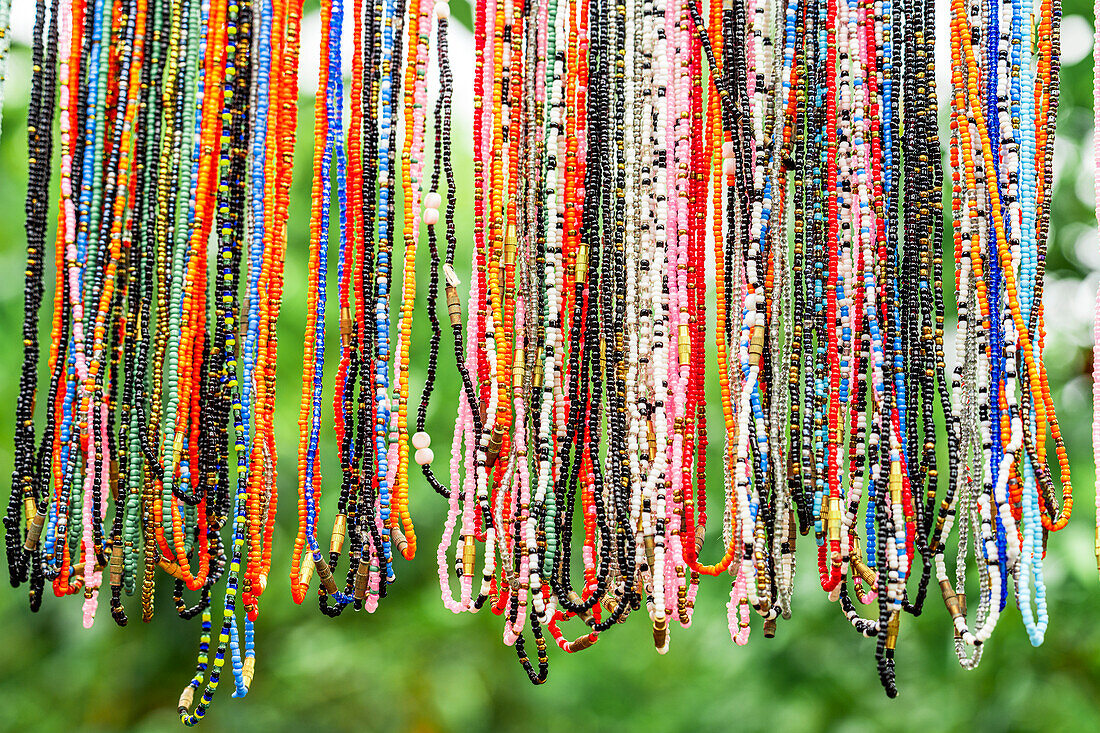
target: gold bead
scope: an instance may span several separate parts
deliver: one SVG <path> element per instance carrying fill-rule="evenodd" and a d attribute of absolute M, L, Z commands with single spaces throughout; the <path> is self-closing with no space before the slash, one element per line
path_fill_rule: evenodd
<path fill-rule="evenodd" d="M 474 537 L 471 533 L 463 536 L 463 548 L 462 561 L 463 575 L 466 577 L 472 577 L 474 573 L 474 569 L 476 558 L 476 549 L 474 541 Z"/>
<path fill-rule="evenodd" d="M 890 618 L 888 622 L 885 644 L 887 650 L 895 650 L 900 630 L 900 614 L 895 611 Z"/>
<path fill-rule="evenodd" d="M 342 552 L 347 533 L 347 517 L 344 513 L 339 513 L 335 516 L 334 520 L 330 545 L 330 551 L 338 554 Z"/>
<path fill-rule="evenodd" d="M 311 551 L 307 550 L 302 555 L 300 563 L 299 579 L 298 580 L 299 584 L 308 587 L 313 577 L 315 567 Z"/>

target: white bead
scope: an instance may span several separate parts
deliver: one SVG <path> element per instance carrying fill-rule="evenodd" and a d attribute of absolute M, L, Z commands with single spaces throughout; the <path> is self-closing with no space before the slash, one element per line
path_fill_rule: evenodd
<path fill-rule="evenodd" d="M 431 463 L 434 457 L 434 454 L 431 448 L 419 448 L 415 454 L 415 460 L 417 464 L 423 466 Z"/>
<path fill-rule="evenodd" d="M 425 432 L 421 431 L 415 433 L 412 437 L 411 441 L 414 448 L 417 450 L 430 447 L 430 436 Z"/>
<path fill-rule="evenodd" d="M 449 4 L 443 0 L 435 4 L 435 14 L 438 19 L 447 19 L 450 15 L 450 11 Z"/>
<path fill-rule="evenodd" d="M 431 226 L 438 223 L 440 215 L 439 210 L 435 208 L 426 208 L 423 215 L 424 224 Z"/>
<path fill-rule="evenodd" d="M 442 200 L 439 193 L 432 191 L 425 196 L 424 205 L 428 208 L 433 209 L 437 209 L 441 206 Z"/>

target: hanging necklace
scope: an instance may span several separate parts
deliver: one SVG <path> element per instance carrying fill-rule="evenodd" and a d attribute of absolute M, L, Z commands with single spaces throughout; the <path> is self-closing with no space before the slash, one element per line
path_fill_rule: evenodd
<path fill-rule="evenodd" d="M 279 187 L 284 201 L 289 187 L 292 93 L 279 87 L 281 123 L 255 132 L 271 107 L 271 74 L 286 68 L 255 52 L 254 26 L 283 38 L 286 8 L 148 2 L 94 3 L 67 0 L 38 8 L 36 64 L 31 109 L 26 334 L 36 334 L 45 246 L 45 201 L 40 193 L 49 189 L 54 84 L 60 85 L 60 196 L 55 258 L 57 276 L 48 363 L 50 378 L 45 428 L 37 445 L 33 420 L 38 351 L 35 339 L 27 338 L 20 401 L 16 467 L 6 529 L 12 580 L 30 582 L 32 607 L 38 608 L 46 579 L 58 597 L 83 592 L 83 625 L 91 626 L 106 588 L 112 617 L 120 626 L 129 623 L 123 599 L 141 587 L 143 620 L 152 619 L 156 567 L 173 576 L 175 609 L 182 618 L 204 617 L 197 674 L 180 699 L 181 717 L 189 725 L 202 718 L 213 697 L 228 653 L 238 694 L 246 693 L 254 671 L 253 625 L 266 578 L 274 516 L 271 427 L 274 351 L 272 340 L 285 238 L 285 214 L 256 215 L 275 176 L 253 178 L 252 203 L 246 201 L 245 171 L 272 172 L 272 142 L 282 138 L 287 173 Z M 211 590 L 224 573 L 228 576 L 219 646 L 210 664 Z M 221 532 L 230 516 L 230 475 L 236 482 L 231 557 Z M 260 406 L 255 404 L 257 350 L 268 360 Z M 207 276 L 207 244 L 212 235 L 218 241 L 216 275 Z M 239 633 L 235 598 L 243 575 L 244 630 Z M 236 297 L 242 276 L 251 282 L 244 310 Z M 190 705 L 208 670 L 207 686 L 193 714 Z M 260 284 L 276 288 L 261 304 Z M 198 591 L 197 603 L 187 605 L 184 591 Z M 246 238 L 252 243 L 247 261 L 242 257 Z M 248 473 L 254 457 L 260 479 Z M 229 468 L 231 442 L 237 470 Z"/>

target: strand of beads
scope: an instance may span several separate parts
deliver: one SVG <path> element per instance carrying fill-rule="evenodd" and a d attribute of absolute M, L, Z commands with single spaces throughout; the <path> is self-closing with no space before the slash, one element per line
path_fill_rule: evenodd
<path fill-rule="evenodd" d="M 246 693 L 256 665 L 253 626 L 266 577 L 274 517 L 273 434 L 274 329 L 285 245 L 285 211 L 256 213 L 288 193 L 297 88 L 286 66 L 296 67 L 297 19 L 301 11 L 278 1 L 253 8 L 252 3 L 63 0 L 38 4 L 31 106 L 24 341 L 13 486 L 6 522 L 9 568 L 13 584 L 30 583 L 32 608 L 38 608 L 47 579 L 57 597 L 83 592 L 82 621 L 90 627 L 108 587 L 111 615 L 120 626 L 129 623 L 123 598 L 141 588 L 143 621 L 152 619 L 157 567 L 173 578 L 176 611 L 184 620 L 203 615 L 197 673 L 180 698 L 180 716 L 187 725 L 201 720 L 215 693 L 226 657 L 231 659 L 237 695 Z M 55 110 L 60 113 L 59 220 L 54 246 L 55 282 L 44 431 L 35 434 L 35 403 L 39 361 L 38 318 L 42 300 Z M 213 661 L 209 660 L 212 592 L 225 576 L 223 623 Z M 287 173 L 277 185 L 272 159 L 279 144 Z M 244 616 L 236 614 L 239 577 L 244 577 Z M 208 244 L 216 243 L 215 276 L 208 276 Z M 206 688 L 193 713 L 190 703 L 206 677 Z M 240 278 L 249 283 L 245 305 L 238 298 Z M 184 603 L 185 590 L 199 593 L 195 605 Z M 232 510 L 232 542 L 223 536 Z M 268 126 L 274 93 L 279 112 Z"/>
<path fill-rule="evenodd" d="M 324 101 L 316 106 L 313 202 L 308 293 L 311 316 L 306 328 L 299 443 L 299 531 L 291 561 L 293 600 L 302 602 L 315 571 L 320 576 L 320 608 L 335 617 L 348 605 L 373 611 L 395 578 L 393 550 L 412 560 L 417 545 L 409 510 L 409 363 L 413 342 L 412 320 L 416 297 L 416 255 L 422 222 L 430 228 L 440 222 L 440 167 L 450 169 L 449 134 L 450 101 L 438 108 L 436 165 L 428 191 L 425 158 L 430 53 L 433 25 L 439 20 L 441 45 L 449 12 L 447 3 L 399 2 L 352 4 L 353 60 L 346 151 L 344 144 L 344 94 L 339 43 L 344 16 L 340 2 L 323 4 L 320 83 Z M 330 200 L 335 192 L 340 212 L 338 271 L 340 353 L 333 407 L 342 478 L 328 556 L 321 554 L 316 527 L 321 510 L 321 400 L 324 387 L 325 316 Z M 411 440 L 415 458 L 437 490 L 448 493 L 431 472 L 432 449 L 424 428 L 426 405 L 417 416 L 418 429 Z M 391 345 L 390 283 L 398 278 L 403 283 L 396 337 Z M 403 208 L 403 269 L 394 268 L 397 207 Z M 342 589 L 333 575 L 346 543 L 350 546 L 347 579 Z M 457 276 L 447 271 L 448 305 L 457 300 Z M 438 271 L 432 272 L 431 300 L 438 294 Z M 439 335 L 435 335 L 429 361 L 436 364 Z M 439 265 L 438 250 L 433 246 L 433 268 Z M 445 50 L 440 52 L 440 69 L 447 65 Z M 404 136 L 398 145 L 398 127 L 404 121 Z M 448 129 L 438 130 L 445 114 Z M 447 237 L 454 240 L 452 219 Z"/>
<path fill-rule="evenodd" d="M 968 625 L 961 578 L 953 592 L 947 580 L 941 552 L 937 559 L 937 576 L 955 624 L 961 662 L 967 667 L 977 663 L 981 643 L 988 639 L 1006 602 L 1008 575 L 1016 579 L 1016 598 L 1031 640 L 1040 644 L 1047 624 L 1039 536 L 1063 527 L 1073 502 L 1067 473 L 1062 471 L 1064 505 L 1058 510 L 1044 448 L 1048 426 L 1057 446 L 1060 440 L 1041 361 L 1041 305 L 1039 301 L 1046 234 L 1042 211 L 1043 181 L 1049 167 L 1046 132 L 1051 114 L 1050 99 L 1057 99 L 1057 65 L 1050 36 L 1021 42 L 1022 9 L 1012 9 L 1011 26 L 1021 63 L 1006 69 L 1004 48 L 995 51 L 997 39 L 988 33 L 989 52 L 984 59 L 976 50 L 981 34 L 965 27 L 964 7 L 953 5 L 952 48 L 958 67 L 954 74 L 953 177 L 956 189 L 954 209 L 963 215 L 956 225 L 956 249 L 964 249 L 959 280 L 965 294 L 973 277 L 976 295 L 966 299 L 968 310 L 976 304 L 987 325 L 975 336 L 960 307 L 960 330 L 966 332 L 966 343 L 978 343 L 977 361 L 969 347 L 956 369 L 954 406 L 964 434 L 975 430 L 974 413 L 959 409 L 958 392 L 971 393 L 978 402 L 981 435 L 994 443 L 978 473 L 982 563 L 989 568 L 988 582 L 983 575 L 976 622 Z M 950 531 L 954 501 L 950 493 L 937 523 L 937 537 Z M 1048 3 L 1032 13 L 1031 22 L 1050 27 L 1056 14 Z M 964 465 L 964 503 L 974 469 Z M 982 82 L 990 103 L 983 107 L 977 92 Z M 1036 611 L 1031 609 L 1030 582 L 1035 584 Z M 967 78 L 984 78 L 968 90 Z M 1006 108 L 1019 98 L 1019 112 Z M 999 133 L 991 135 L 992 121 L 996 119 Z M 982 336 L 992 334 L 988 347 Z M 964 450 L 976 455 L 964 440 Z M 999 322 L 988 323 L 1000 312 Z"/>
<path fill-rule="evenodd" d="M 566 653 L 580 652 L 642 608 L 658 654 L 669 650 L 672 620 L 691 626 L 701 577 L 730 573 L 729 632 L 735 644 L 747 643 L 755 610 L 767 639 L 792 615 L 797 533 L 814 539 L 818 583 L 859 635 L 875 639 L 876 672 L 888 696 L 897 694 L 895 659 L 902 615 L 922 613 L 934 571 L 964 667 L 974 667 L 1013 595 L 1032 643 L 1040 644 L 1049 625 L 1042 562 L 1048 535 L 1066 526 L 1072 506 L 1068 464 L 1042 358 L 1045 335 L 1042 289 L 1050 225 L 1061 6 L 1055 1 L 951 2 L 950 157 L 957 335 L 949 367 L 933 11 L 929 0 L 626 0 L 478 0 L 474 3 L 473 238 L 464 315 L 455 211 L 464 192 L 452 165 L 453 84 L 446 2 L 327 0 L 321 4 L 320 96 L 317 101 L 298 473 L 299 528 L 291 563 L 292 596 L 300 604 L 317 574 L 320 611 L 375 610 L 395 579 L 394 552 L 414 557 L 409 452 L 448 509 L 436 555 L 443 604 L 454 613 L 491 608 L 531 682 L 547 680 L 549 638 Z M 255 674 L 255 622 L 269 575 L 277 489 L 274 425 L 275 363 L 295 131 L 300 1 L 39 0 L 29 116 L 26 298 L 12 491 L 5 520 L 9 573 L 37 609 L 48 579 L 56 596 L 83 594 L 82 620 L 91 626 L 107 584 L 113 619 L 127 624 L 125 597 L 141 588 L 143 620 L 153 616 L 156 567 L 173 578 L 176 614 L 203 623 L 195 674 L 178 701 L 181 720 L 191 726 L 207 713 L 229 659 L 236 696 L 245 695 Z M 45 426 L 36 432 L 35 409 L 55 113 L 59 113 L 59 209 Z M 439 362 L 441 285 L 454 347 L 456 416 L 446 480 L 436 476 L 428 425 L 431 396 L 447 392 Z M 341 490 L 322 492 L 322 432 L 331 243 L 340 345 L 332 405 Z M 429 250 L 427 376 L 414 431 L 409 427 L 420 236 Z M 705 544 L 715 510 L 716 456 L 721 456 L 721 553 Z M 427 114 L 433 37 L 440 80 L 432 135 Z M 707 396 L 715 386 L 722 404 L 722 441 L 707 427 Z M 351 81 L 345 91 L 340 42 L 345 21 L 352 31 Z M 325 501 L 336 506 L 327 555 L 317 539 Z M 214 587 L 224 579 L 221 625 L 212 655 Z M 954 581 L 945 557 L 954 538 Z"/>
<path fill-rule="evenodd" d="M 43 582 L 41 570 L 33 554 L 40 542 L 46 516 L 36 483 L 34 409 L 40 348 L 38 342 L 38 315 L 43 295 L 44 252 L 46 243 L 48 202 L 41 192 L 47 190 L 51 173 L 50 156 L 54 109 L 55 61 L 59 40 L 63 49 L 70 39 L 63 21 L 47 26 L 47 5 L 41 0 L 37 5 L 34 32 L 33 62 L 44 70 L 33 77 L 28 114 L 28 159 L 32 162 L 28 171 L 27 214 L 25 228 L 27 239 L 27 265 L 25 271 L 23 340 L 24 352 L 16 409 L 15 454 L 11 494 L 5 517 L 5 541 L 10 580 L 14 586 L 30 580 L 30 601 L 32 609 L 40 607 Z M 55 350 L 51 347 L 51 361 L 56 361 Z M 64 140 L 67 131 L 63 125 L 62 134 Z"/>
<path fill-rule="evenodd" d="M 303 601 L 315 567 L 319 572 L 322 584 L 329 595 L 337 595 L 337 587 L 331 570 L 318 545 L 316 527 L 321 495 L 321 469 L 319 457 L 319 445 L 325 345 L 325 317 L 332 180 L 332 159 L 337 145 L 341 162 L 343 151 L 337 138 L 342 132 L 339 121 L 342 102 L 336 91 L 342 87 L 339 40 L 341 34 L 342 6 L 338 3 L 325 3 L 321 16 L 321 47 L 318 89 L 324 96 L 315 103 L 313 195 L 310 222 L 311 232 L 307 300 L 309 319 L 306 325 L 301 407 L 298 423 L 301 436 L 298 453 L 298 490 L 299 530 L 292 559 L 291 586 L 295 603 Z M 340 197 L 340 225 L 343 232 L 347 214 L 346 190 L 339 187 L 347 180 L 342 176 L 337 180 Z"/>
<path fill-rule="evenodd" d="M 1048 3 L 1028 15 L 1021 3 L 955 9 L 951 152 L 959 355 L 948 383 L 940 146 L 934 73 L 934 4 L 922 0 L 710 3 L 705 10 L 692 0 L 606 7 L 600 2 L 530 4 L 522 14 L 509 2 L 484 0 L 475 7 L 474 238 L 465 342 L 455 269 L 444 268 L 461 385 L 448 488 L 426 474 L 450 505 L 437 557 L 444 603 L 456 613 L 489 605 L 507 617 L 505 643 L 520 645 L 529 590 L 535 639 L 544 627 L 565 652 L 579 652 L 645 602 L 658 651 L 668 649 L 670 615 L 689 626 L 698 576 L 731 571 L 730 632 L 737 644 L 748 641 L 751 608 L 762 616 L 765 638 L 792 612 L 796 533 L 814 534 L 820 585 L 861 635 L 874 638 L 878 675 L 888 695 L 896 694 L 894 662 L 902 614 L 920 615 L 935 569 L 965 665 L 973 665 L 1007 602 L 1010 579 L 1032 641 L 1040 642 L 1047 623 L 1041 563 L 1043 533 L 1063 527 L 1071 502 L 1066 472 L 1059 507 L 1045 451 L 1048 430 L 1062 470 L 1065 464 L 1042 361 L 1041 284 L 1050 190 L 1049 150 L 1057 91 L 1056 39 L 1022 37 L 1028 24 L 1056 29 L 1058 10 Z M 714 566 L 700 562 L 707 528 L 707 305 L 712 288 L 719 388 L 724 420 L 722 553 Z M 966 568 L 978 566 L 980 592 L 973 630 L 965 620 Z M 952 536 L 961 555 L 952 587 L 943 555 Z M 585 621 L 584 635 L 569 641 L 562 627 L 574 615 Z M 519 652 L 533 682 L 546 678 L 541 658 L 538 670 Z M 475 561 L 484 557 L 481 589 L 474 590 Z M 582 578 L 572 579 L 573 553 L 581 555 Z M 985 120 L 996 121 L 1001 136 L 991 143 Z M 459 599 L 450 596 L 451 572 L 461 581 Z M 705 261 L 709 229 L 714 273 Z"/>

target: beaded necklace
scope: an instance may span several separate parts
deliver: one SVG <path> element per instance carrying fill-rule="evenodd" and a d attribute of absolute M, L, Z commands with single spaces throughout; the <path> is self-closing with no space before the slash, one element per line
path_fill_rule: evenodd
<path fill-rule="evenodd" d="M 203 615 L 197 673 L 180 698 L 180 719 L 191 725 L 203 717 L 217 687 L 228 649 L 238 695 L 246 694 L 255 667 L 253 625 L 266 577 L 273 523 L 273 339 L 285 238 L 285 213 L 256 214 L 277 197 L 264 196 L 275 175 L 253 177 L 252 202 L 246 201 L 245 171 L 270 172 L 275 141 L 282 140 L 286 172 L 279 187 L 284 202 L 288 188 L 295 90 L 279 87 L 281 122 L 255 132 L 270 110 L 272 74 L 285 72 L 267 53 L 255 54 L 254 20 L 267 40 L 289 34 L 286 7 L 166 2 L 86 3 L 68 0 L 38 7 L 36 69 L 32 89 L 25 360 L 19 405 L 16 467 L 7 525 L 11 579 L 30 582 L 32 607 L 37 608 L 47 579 L 58 597 L 84 591 L 83 624 L 90 627 L 108 582 L 111 614 L 120 626 L 129 622 L 122 600 L 141 586 L 143 620 L 152 619 L 156 566 L 174 578 L 176 611 L 184 620 Z M 38 353 L 36 339 L 45 233 L 55 83 L 60 85 L 60 192 L 55 262 L 57 276 L 48 367 L 51 375 L 45 431 L 35 447 L 34 398 Z M 211 590 L 229 566 L 220 642 L 210 665 Z M 228 561 L 221 532 L 229 516 L 231 475 L 235 480 L 232 556 Z M 244 576 L 244 630 L 240 634 L 235 610 L 239 576 Z M 209 238 L 218 238 L 216 276 L 208 278 L 206 252 Z M 256 353 L 267 359 L 258 400 Z M 247 278 L 245 316 L 237 297 L 241 277 Z M 207 686 L 194 712 L 190 705 L 208 670 Z M 186 605 L 184 588 L 198 592 L 198 603 Z M 251 245 L 247 261 L 243 257 L 246 231 Z M 229 467 L 231 439 L 237 466 Z"/>
<path fill-rule="evenodd" d="M 40 569 L 30 556 L 39 544 L 46 517 L 45 507 L 39 504 L 39 490 L 34 481 L 35 465 L 34 408 L 37 381 L 38 345 L 38 314 L 42 298 L 47 205 L 42 192 L 47 190 L 51 170 L 50 163 L 55 77 L 53 73 L 59 40 L 63 44 L 67 42 L 67 28 L 58 29 L 56 23 L 46 27 L 46 4 L 40 1 L 36 7 L 32 63 L 48 71 L 33 76 L 30 102 L 28 108 L 28 189 L 26 203 L 27 265 L 25 272 L 23 343 L 24 355 L 16 407 L 15 456 L 11 493 L 5 517 L 6 552 L 10 578 L 14 586 L 31 579 L 30 604 L 36 610 L 41 602 L 42 579 Z M 51 8 L 51 17 L 57 18 L 55 8 Z"/>
<path fill-rule="evenodd" d="M 406 4 L 387 2 L 354 5 L 351 104 L 347 154 L 343 148 L 343 94 L 338 43 L 343 14 L 339 3 L 323 7 L 321 88 L 325 90 L 325 108 L 317 107 L 309 295 L 313 316 L 307 326 L 299 443 L 299 531 L 292 560 L 292 588 L 295 601 L 302 602 L 315 568 L 321 578 L 320 610 L 337 616 L 348 603 L 373 611 L 393 580 L 392 547 L 411 560 L 417 544 L 408 509 L 409 432 L 408 427 L 409 360 L 416 289 L 416 254 L 421 219 L 430 226 L 438 223 L 441 198 L 436 191 L 423 192 L 428 63 L 433 18 L 446 19 L 447 5 L 409 4 L 408 48 L 401 80 Z M 334 187 L 340 204 L 340 245 L 337 271 L 341 341 L 333 407 L 343 480 L 327 559 L 323 557 L 315 535 L 321 484 L 319 453 L 329 219 L 328 202 Z M 404 220 L 401 312 L 396 332 L 393 391 L 390 396 L 391 349 L 389 307 L 399 170 Z M 428 467 L 433 455 L 424 429 L 426 396 L 418 416 L 418 429 L 411 442 L 431 484 L 447 495 Z M 347 538 L 351 537 L 346 585 L 341 592 L 333 575 Z M 400 150 L 397 143 L 397 126 L 403 109 L 405 132 Z M 430 363 L 436 363 L 437 334 L 430 349 Z M 439 276 L 435 272 L 429 298 L 434 301 Z"/>
<path fill-rule="evenodd" d="M 310 223 L 311 236 L 309 266 L 310 275 L 307 302 L 312 317 L 306 325 L 301 408 L 298 422 L 301 435 L 298 458 L 299 490 L 299 531 L 293 554 L 291 578 L 293 598 L 299 604 L 304 598 L 314 567 L 318 569 L 322 584 L 329 595 L 335 595 L 338 591 L 327 561 L 322 555 L 316 538 L 316 520 L 319 508 L 321 479 L 318 450 L 325 341 L 325 320 L 326 286 L 330 221 L 332 159 L 340 131 L 338 122 L 341 104 L 337 91 L 341 86 L 339 43 L 342 13 L 340 3 L 327 3 L 321 13 L 321 47 L 318 89 L 323 90 L 324 102 L 315 104 L 315 129 L 313 199 Z M 343 231 L 346 215 L 346 191 L 338 188 L 340 199 L 340 224 Z M 308 555 L 302 561 L 303 550 Z"/>
<path fill-rule="evenodd" d="M 1042 357 L 1045 335 L 1043 295 L 1059 85 L 1059 1 L 951 2 L 949 154 L 957 332 L 948 382 L 938 95 L 934 82 L 934 4 L 926 0 L 628 1 L 477 0 L 474 9 L 473 248 L 463 304 L 455 215 L 459 189 L 451 145 L 454 90 L 447 1 L 353 0 L 351 80 L 345 97 L 340 43 L 346 6 L 322 2 L 298 469 L 299 528 L 291 561 L 292 598 L 301 603 L 316 573 L 322 614 L 376 608 L 395 578 L 394 551 L 412 560 L 417 540 L 410 514 L 409 453 L 448 508 L 436 554 L 441 600 L 454 614 L 490 607 L 530 681 L 548 679 L 548 640 L 573 655 L 644 607 L 657 654 L 669 650 L 672 620 L 691 626 L 700 578 L 729 573 L 728 631 L 735 644 L 747 644 L 754 614 L 769 639 L 793 612 L 796 530 L 816 545 L 818 584 L 858 634 L 875 640 L 875 668 L 887 696 L 897 695 L 895 655 L 903 614 L 921 615 L 934 570 L 963 667 L 974 668 L 1012 597 L 1032 643 L 1041 644 L 1049 623 L 1042 561 L 1049 535 L 1066 526 L 1073 505 L 1068 463 Z M 195 674 L 179 698 L 180 720 L 192 726 L 206 715 L 229 659 L 236 697 L 246 695 L 256 671 L 255 622 L 267 583 L 276 504 L 275 369 L 296 118 L 301 3 L 297 1 L 39 0 L 36 10 L 29 122 L 23 365 L 17 399 L 13 482 L 4 524 L 10 576 L 38 609 L 48 579 L 56 596 L 83 594 L 82 621 L 91 626 L 106 582 L 115 623 L 128 624 L 125 596 L 141 590 L 142 620 L 152 619 L 157 567 L 172 577 L 176 615 L 202 619 Z M 339 350 L 332 407 L 340 480 L 327 556 L 318 541 L 330 243 L 334 246 Z M 47 402 L 40 434 L 35 409 L 54 113 L 59 112 L 59 200 Z M 460 381 L 447 475 L 436 475 L 429 426 L 431 397 L 440 392 L 441 287 Z M 427 373 L 412 431 L 409 416 L 421 224 L 429 251 Z M 708 452 L 721 456 L 721 553 L 708 549 Z M 721 400 L 722 448 L 707 420 L 708 389 Z M 211 659 L 214 586 L 225 576 L 221 623 Z M 432 36 L 441 85 L 428 123 Z M 7 46 L 7 2 L 0 0 L 0 80 Z M 945 557 L 954 537 L 954 580 Z"/>

